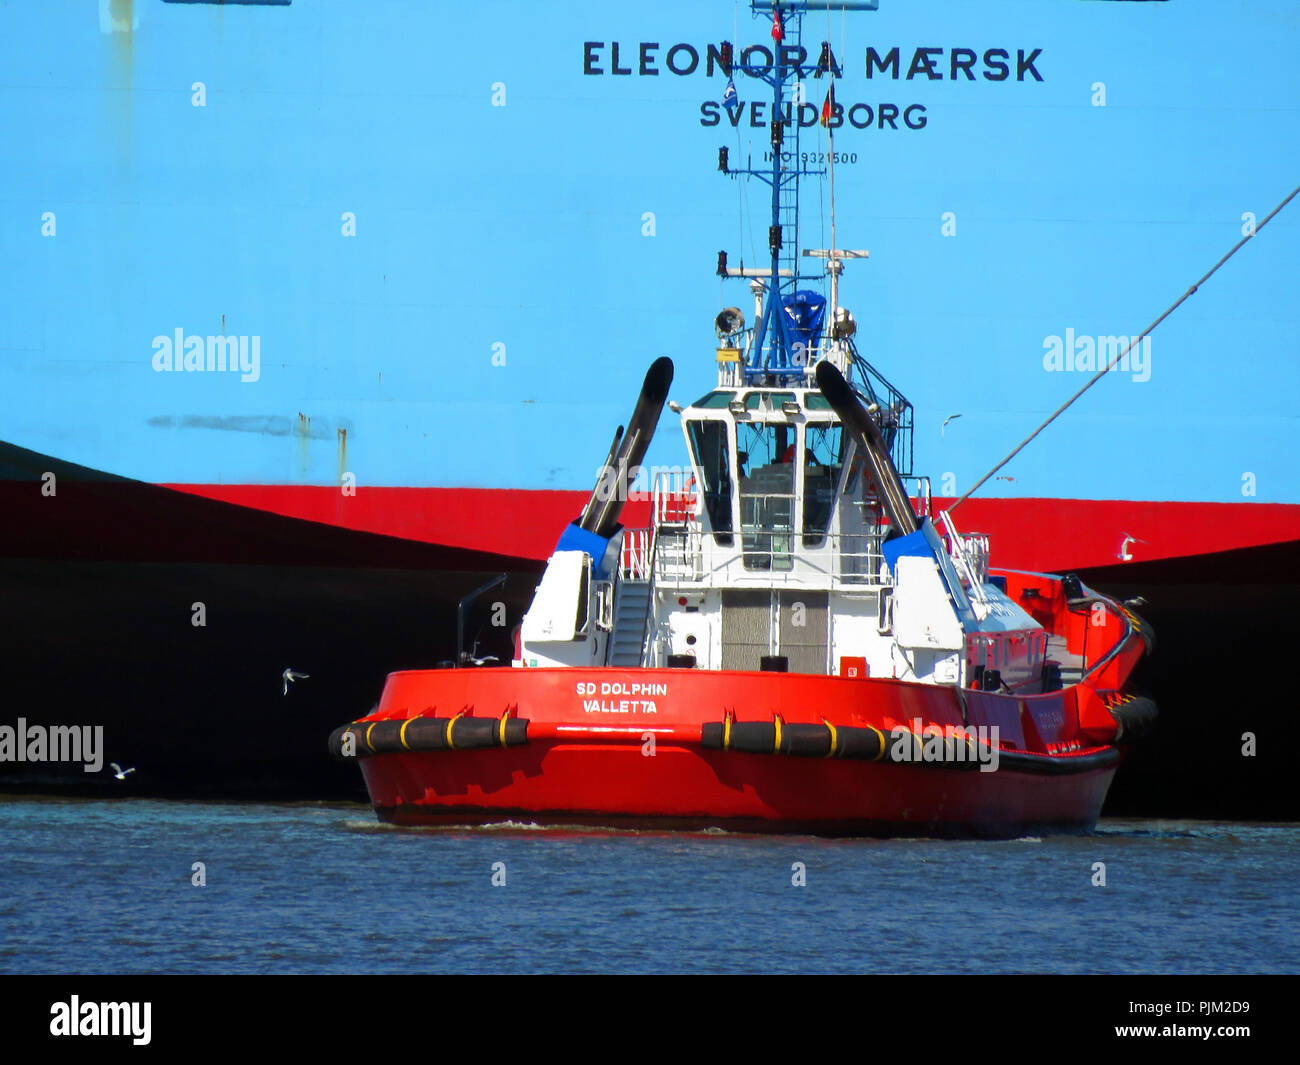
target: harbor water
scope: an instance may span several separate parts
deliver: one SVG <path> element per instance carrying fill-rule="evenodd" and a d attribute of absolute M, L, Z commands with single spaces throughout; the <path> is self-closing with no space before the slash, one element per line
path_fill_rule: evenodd
<path fill-rule="evenodd" d="M 264 973 L 1230 973 L 1294 972 L 1300 955 L 1300 825 L 1233 822 L 1104 820 L 1092 835 L 1023 837 L 1012 841 L 852 840 L 703 833 L 646 833 L 552 829 L 516 824 L 478 829 L 411 830 L 384 826 L 361 804 L 242 805 L 144 800 L 9 799 L 0 802 L 0 826 L 6 845 L 0 864 L 0 972 L 29 974 Z"/>

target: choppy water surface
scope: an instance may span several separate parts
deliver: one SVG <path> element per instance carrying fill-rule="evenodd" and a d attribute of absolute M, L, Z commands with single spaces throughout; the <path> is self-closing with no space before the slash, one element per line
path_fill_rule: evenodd
<path fill-rule="evenodd" d="M 1300 826 L 1188 821 L 1104 821 L 1095 834 L 997 842 L 841 841 L 796 837 L 546 830 L 516 825 L 470 830 L 410 830 L 380 826 L 366 806 L 205 804 L 138 800 L 80 801 L 0 799 L 0 971 L 25 973 L 248 972 L 1295 972 L 1300 956 Z M 192 886 L 194 862 L 205 863 L 206 887 Z M 1105 863 L 1105 886 L 1094 886 L 1097 862 Z M 807 886 L 793 885 L 802 862 Z"/>

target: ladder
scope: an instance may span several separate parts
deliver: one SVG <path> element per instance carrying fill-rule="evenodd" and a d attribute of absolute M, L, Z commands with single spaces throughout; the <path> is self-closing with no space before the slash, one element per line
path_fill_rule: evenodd
<path fill-rule="evenodd" d="M 642 663 L 642 655 L 650 597 L 650 582 L 624 579 L 619 582 L 612 629 L 609 638 L 606 665 L 618 667 L 639 667 Z"/>
<path fill-rule="evenodd" d="M 790 292 L 796 291 L 799 269 L 799 176 L 802 166 L 799 147 L 800 138 L 799 108 L 788 97 L 784 104 L 790 109 L 791 123 L 784 127 L 783 153 L 788 152 L 791 163 L 788 169 L 782 168 L 777 218 L 782 229 L 783 243 L 780 258 L 780 270 L 789 270 L 795 281 L 791 282 Z M 797 48 L 802 45 L 802 18 L 795 18 L 786 23 L 785 45 Z M 819 109 L 821 104 L 814 104 Z"/>

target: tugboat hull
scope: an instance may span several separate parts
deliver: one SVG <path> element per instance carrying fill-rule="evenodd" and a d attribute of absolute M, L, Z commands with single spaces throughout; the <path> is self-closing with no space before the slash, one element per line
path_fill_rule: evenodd
<path fill-rule="evenodd" d="M 1087 831 L 1094 825 L 1122 753 L 1116 745 L 1087 738 L 1095 697 L 1087 686 L 1022 698 L 881 679 L 730 671 L 582 669 L 477 669 L 392 673 L 376 714 L 334 733 L 334 753 L 357 757 L 376 811 L 383 820 L 402 825 L 478 824 L 517 820 L 533 823 L 857 835 L 1012 836 L 1039 829 Z"/>
<path fill-rule="evenodd" d="M 685 749 L 662 749 L 653 764 L 634 747 L 598 751 L 572 746 L 515 755 L 493 752 L 467 754 L 452 764 L 450 756 L 398 757 L 382 768 L 362 766 L 381 821 L 408 826 L 479 825 L 513 821 L 550 825 L 588 825 L 646 830 L 702 830 L 717 828 L 740 832 L 801 833 L 829 836 L 921 836 L 1005 838 L 1036 831 L 1089 831 L 1095 824 L 1119 759 L 1064 777 L 1006 771 L 993 782 L 975 780 L 971 774 L 897 766 L 857 765 L 774 767 L 758 755 L 704 755 Z M 499 787 L 482 784 L 495 779 L 510 781 Z"/>

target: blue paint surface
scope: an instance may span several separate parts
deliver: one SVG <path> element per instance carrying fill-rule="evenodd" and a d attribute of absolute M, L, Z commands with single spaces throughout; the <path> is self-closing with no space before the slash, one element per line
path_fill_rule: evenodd
<path fill-rule="evenodd" d="M 677 42 L 704 49 L 736 32 L 733 4 L 668 1 L 642 8 L 597 3 L 438 5 L 303 0 L 288 7 L 134 3 L 130 28 L 103 6 L 68 1 L 0 7 L 0 261 L 0 438 L 81 464 L 155 482 L 335 484 L 339 461 L 332 431 L 307 438 L 248 429 L 308 417 L 314 426 L 348 426 L 348 461 L 360 484 L 589 488 L 613 428 L 625 418 L 647 364 L 666 353 L 678 364 L 673 399 L 687 403 L 714 383 L 712 318 L 723 305 L 753 306 L 745 287 L 713 276 L 718 249 L 755 264 L 767 248 L 764 189 L 738 189 L 715 169 L 721 144 L 738 160 L 767 148 L 766 128 L 701 125 L 701 106 L 719 101 L 727 78 L 669 74 L 666 53 Z M 834 147 L 857 159 L 836 167 L 837 243 L 872 251 L 846 271 L 841 298 L 859 320 L 859 347 L 917 406 L 916 469 L 966 488 L 1082 383 L 1085 373 L 1043 369 L 1048 337 L 1135 335 L 1239 238 L 1247 211 L 1260 218 L 1295 186 L 1300 168 L 1300 19 L 1292 2 L 1088 4 L 1071 0 L 884 0 L 878 12 L 806 19 L 805 43 L 830 39 L 845 68 L 835 94 L 842 106 L 924 106 L 925 129 L 840 129 Z M 1255 474 L 1259 501 L 1300 502 L 1293 457 L 1300 355 L 1298 216 L 1293 205 L 1153 335 L 1148 372 L 1110 374 L 985 491 L 1000 495 L 1240 501 L 1243 473 Z M 154 371 L 154 338 L 183 334 L 261 338 L 259 375 Z M 1007 81 L 949 77 L 953 49 L 1009 51 Z M 828 246 L 826 183 L 804 187 L 802 246 Z M 900 78 L 866 77 L 866 47 L 900 50 Z M 770 45 L 769 22 L 740 7 L 738 43 Z M 680 437 L 664 430 L 645 459 L 652 466 L 681 462 Z M 587 41 L 609 71 L 615 41 L 630 75 L 583 74 Z M 904 77 L 921 47 L 938 49 L 939 80 Z M 1017 50 L 1034 51 L 1041 81 L 1015 78 Z M 742 107 L 766 95 L 742 76 L 735 87 Z M 825 152 L 825 130 L 813 125 L 800 146 Z M 807 99 L 820 108 L 826 82 L 811 80 Z"/>

